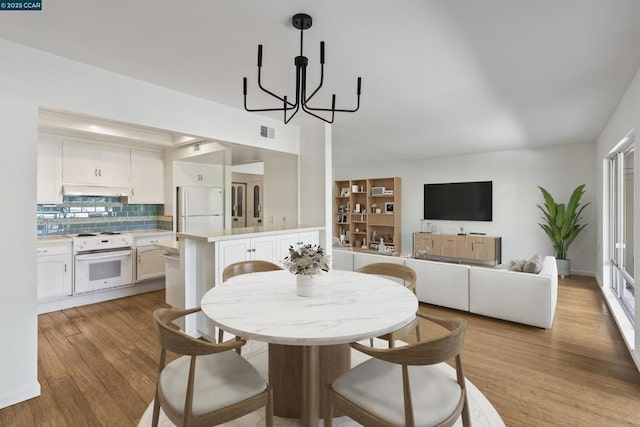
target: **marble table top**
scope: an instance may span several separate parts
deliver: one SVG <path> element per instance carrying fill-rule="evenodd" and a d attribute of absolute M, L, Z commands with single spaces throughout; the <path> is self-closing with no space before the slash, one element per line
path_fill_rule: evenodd
<path fill-rule="evenodd" d="M 414 319 L 419 303 L 411 291 L 391 280 L 378 276 L 346 271 L 334 270 L 319 277 L 319 289 L 316 295 L 307 298 L 296 295 L 296 277 L 286 270 L 278 271 L 246 274 L 234 277 L 208 291 L 202 298 L 201 305 L 203 313 L 217 325 L 227 331 L 245 338 L 286 345 L 327 345 L 348 343 L 385 334 L 406 325 Z"/>

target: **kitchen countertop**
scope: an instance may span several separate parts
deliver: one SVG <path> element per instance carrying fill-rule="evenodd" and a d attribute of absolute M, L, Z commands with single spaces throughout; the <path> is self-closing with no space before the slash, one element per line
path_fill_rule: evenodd
<path fill-rule="evenodd" d="M 151 230 L 129 231 L 124 231 L 121 233 L 129 233 L 133 235 L 134 237 L 141 236 L 151 235 L 162 234 L 171 234 L 174 232 L 169 230 L 164 230 L 156 229 L 155 230 Z"/>
<path fill-rule="evenodd" d="M 70 237 L 66 235 L 53 235 L 49 236 L 38 236 L 37 239 L 38 244 L 47 243 L 70 243 L 72 242 L 71 237 Z"/>
<path fill-rule="evenodd" d="M 154 244 L 156 246 L 167 250 L 168 253 L 175 253 L 175 254 L 179 253 L 179 242 L 177 241 L 161 241 Z"/>
<path fill-rule="evenodd" d="M 180 232 L 176 234 L 178 238 L 192 239 L 201 241 L 212 242 L 236 239 L 240 237 L 249 237 L 282 234 L 282 232 L 315 231 L 320 231 L 325 230 L 325 226 L 320 226 L 293 224 L 285 225 L 268 225 L 257 227 L 236 228 L 213 231 L 192 232 L 184 233 Z"/>

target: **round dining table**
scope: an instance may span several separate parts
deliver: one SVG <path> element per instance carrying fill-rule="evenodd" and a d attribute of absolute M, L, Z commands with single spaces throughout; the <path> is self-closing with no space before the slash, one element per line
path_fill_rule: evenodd
<path fill-rule="evenodd" d="M 317 426 L 323 390 L 326 385 L 350 368 L 350 349 L 348 343 L 379 336 L 401 328 L 414 320 L 418 305 L 415 294 L 400 284 L 384 277 L 348 271 L 334 270 L 318 276 L 318 292 L 312 297 L 298 296 L 296 292 L 296 276 L 286 270 L 245 274 L 236 276 L 206 292 L 201 301 L 202 312 L 218 327 L 245 339 L 253 339 L 269 343 L 269 379 L 274 395 L 274 413 L 281 417 L 299 413 L 301 426 Z"/>

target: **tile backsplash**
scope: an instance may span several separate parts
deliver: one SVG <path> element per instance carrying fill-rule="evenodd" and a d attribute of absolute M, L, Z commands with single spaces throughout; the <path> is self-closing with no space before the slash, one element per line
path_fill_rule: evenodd
<path fill-rule="evenodd" d="M 37 236 L 72 234 L 90 232 L 147 230 L 158 229 L 172 231 L 172 216 L 164 216 L 164 204 L 124 204 L 119 197 L 74 197 L 65 197 L 62 204 L 37 204 Z"/>

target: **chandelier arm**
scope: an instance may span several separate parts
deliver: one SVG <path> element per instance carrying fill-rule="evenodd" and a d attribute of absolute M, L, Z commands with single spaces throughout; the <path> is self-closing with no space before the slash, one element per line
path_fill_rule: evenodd
<path fill-rule="evenodd" d="M 360 106 L 361 84 L 361 77 L 358 77 L 357 84 L 357 104 L 355 109 L 338 109 L 334 108 L 335 106 L 335 102 L 331 109 L 323 108 L 316 108 L 308 106 L 305 102 L 303 105 L 305 111 L 310 110 L 315 111 L 350 112 L 354 112 L 358 111 Z"/>
<path fill-rule="evenodd" d="M 301 66 L 296 65 L 296 93 L 295 110 L 287 120 L 287 96 L 284 97 L 284 124 L 288 124 L 291 120 L 297 113 L 301 104 L 300 99 L 300 89 L 301 75 L 303 74 L 303 70 Z"/>
<path fill-rule="evenodd" d="M 303 104 L 305 104 L 311 100 L 312 98 L 318 91 L 322 86 L 323 84 L 323 79 L 324 71 L 323 73 L 324 68 L 324 64 L 321 64 L 321 71 L 320 82 L 316 89 L 313 91 L 311 95 L 304 100 Z"/>
<path fill-rule="evenodd" d="M 326 119 L 316 114 L 311 111 L 303 104 L 301 106 L 303 111 L 310 115 L 319 119 L 327 123 L 333 123 L 334 118 L 332 113 L 332 117 L 331 120 Z M 332 111 L 329 109 L 325 110 L 328 111 Z"/>
<path fill-rule="evenodd" d="M 323 80 L 324 74 L 324 64 L 325 62 L 324 57 L 325 59 L 324 52 L 324 41 L 320 41 L 320 58 L 321 72 L 320 81 L 318 87 L 314 90 L 310 96 L 304 99 L 303 104 L 305 104 L 311 100 L 313 96 L 317 93 L 320 88 L 322 87 L 324 79 Z M 305 92 L 306 90 L 306 85 L 305 87 Z"/>
<path fill-rule="evenodd" d="M 309 105 L 304 105 L 304 110 L 307 111 L 316 111 L 333 112 L 331 111 L 340 112 L 354 112 L 358 111 L 359 107 L 359 102 L 358 105 L 355 109 L 341 109 L 335 108 L 337 109 L 327 108 L 314 108 L 307 106 Z"/>
<path fill-rule="evenodd" d="M 284 98 L 279 96 L 263 87 L 261 83 L 261 67 L 258 67 L 258 87 L 264 92 L 268 94 L 282 102 L 284 102 Z M 288 101 L 288 105 L 293 108 L 296 105 L 289 102 Z"/>

